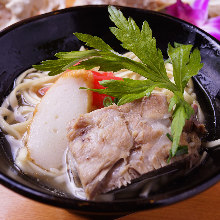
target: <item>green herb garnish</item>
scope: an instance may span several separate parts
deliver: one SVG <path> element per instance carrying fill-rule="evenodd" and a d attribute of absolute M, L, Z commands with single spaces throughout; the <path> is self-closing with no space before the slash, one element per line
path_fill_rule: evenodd
<path fill-rule="evenodd" d="M 197 74 L 202 67 L 200 53 L 198 49 L 192 50 L 192 45 L 184 45 L 175 43 L 173 48 L 169 43 L 168 50 L 169 61 L 173 64 L 173 72 L 175 83 L 171 82 L 167 75 L 161 50 L 156 48 L 156 41 L 148 24 L 145 20 L 143 23 L 141 31 L 132 18 L 125 19 L 121 11 L 112 6 L 108 6 L 108 10 L 110 14 L 110 18 L 116 26 L 110 28 L 111 32 L 122 42 L 121 46 L 127 50 L 132 51 L 142 62 L 137 62 L 126 57 L 120 54 L 115 51 L 99 37 L 95 37 L 87 34 L 75 33 L 76 37 L 90 47 L 97 48 L 92 50 L 83 51 L 61 52 L 54 55 L 60 59 L 54 60 L 43 61 L 41 65 L 34 65 L 34 68 L 45 71 L 50 71 L 49 75 L 54 75 L 62 72 L 67 69 L 75 70 L 78 69 L 91 69 L 95 67 L 100 67 L 100 71 L 118 71 L 122 69 L 128 69 L 141 75 L 147 78 L 146 80 L 135 80 L 129 79 L 119 80 L 104 80 L 99 82 L 106 89 L 88 89 L 99 93 L 114 96 L 117 100 L 117 105 L 121 105 L 146 96 L 149 96 L 155 87 L 165 88 L 175 93 L 169 104 L 169 111 L 174 109 L 172 117 L 171 132 L 173 140 L 170 156 L 172 157 L 177 154 L 180 138 L 186 119 L 189 119 L 194 112 L 192 108 L 184 99 L 183 95 L 184 89 L 189 79 L 193 76 Z M 80 64 L 73 66 L 73 65 L 80 61 Z M 89 88 L 80 88 L 84 90 Z"/>
<path fill-rule="evenodd" d="M 103 101 L 103 106 L 106 107 L 107 107 L 113 104 L 112 98 L 110 96 L 106 96 Z"/>
<path fill-rule="evenodd" d="M 181 155 L 188 154 L 188 146 L 182 145 L 178 145 L 178 146 L 175 156 L 179 156 Z M 169 158 L 167 159 L 167 163 L 169 163 L 172 157 L 172 150 L 170 150 Z M 173 142 L 173 138 L 168 132 L 166 135 L 171 142 Z"/>

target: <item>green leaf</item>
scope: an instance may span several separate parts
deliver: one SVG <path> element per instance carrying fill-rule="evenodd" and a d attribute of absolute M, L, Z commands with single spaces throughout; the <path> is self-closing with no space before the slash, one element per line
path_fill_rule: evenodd
<path fill-rule="evenodd" d="M 188 146 L 178 146 L 175 156 L 180 156 L 181 155 L 188 154 Z M 173 156 L 172 155 L 172 150 L 170 150 L 170 152 L 169 156 L 167 160 L 167 162 L 168 164 Z"/>
<path fill-rule="evenodd" d="M 196 49 L 190 54 L 192 47 L 192 45 L 183 45 L 175 43 L 176 48 L 173 48 L 169 43 L 168 48 L 168 54 L 172 62 L 173 66 L 173 72 L 175 83 L 179 90 L 183 93 L 186 85 L 191 77 L 198 74 L 198 71 L 202 68 L 203 64 L 199 63 L 201 62 L 201 58 L 200 53 L 198 49 Z"/>
<path fill-rule="evenodd" d="M 169 112 L 173 109 L 175 105 L 182 102 L 185 103 L 183 95 L 180 91 L 174 91 L 174 94 L 170 101 L 168 110 Z"/>
<path fill-rule="evenodd" d="M 52 76 L 52 75 L 56 75 L 63 72 L 64 71 L 66 66 L 71 64 L 73 65 L 79 61 L 77 60 L 73 61 L 72 59 L 64 59 L 66 60 L 61 59 L 59 60 L 50 60 L 44 61 L 40 64 L 42 65 L 33 65 L 34 68 L 38 70 L 45 71 L 49 71 L 49 75 Z"/>
<path fill-rule="evenodd" d="M 184 77 L 186 72 L 185 70 L 186 66 L 189 61 L 189 57 L 191 49 L 192 49 L 192 45 L 184 45 L 174 48 L 169 44 L 168 47 L 168 54 L 172 62 L 173 66 L 173 72 L 175 83 L 179 90 L 183 93 L 184 89 L 183 84 L 182 86 L 182 81 Z"/>
<path fill-rule="evenodd" d="M 177 43 L 179 42 L 174 42 L 174 46 L 175 48 L 183 46 L 185 44 Z"/>
<path fill-rule="evenodd" d="M 82 69 L 90 70 L 91 69 L 95 67 L 100 67 L 99 70 L 102 71 L 113 71 L 115 72 L 120 70 L 124 68 L 123 62 L 120 62 L 116 59 L 112 59 L 109 57 L 93 57 L 87 60 L 81 61 L 79 65 L 70 67 L 71 70 Z"/>
<path fill-rule="evenodd" d="M 190 119 L 191 115 L 194 114 L 194 111 L 192 107 L 185 101 L 180 99 L 178 103 L 177 102 L 176 107 L 173 113 L 172 118 L 173 118 L 171 126 L 171 132 L 173 136 L 172 152 L 172 156 L 175 156 L 176 152 L 178 148 L 179 143 L 183 128 L 186 120 Z"/>
<path fill-rule="evenodd" d="M 174 95 L 171 99 L 169 105 L 168 111 L 170 112 L 173 108 L 178 102 L 179 100 L 178 96 L 174 94 Z"/>
<path fill-rule="evenodd" d="M 201 62 L 201 58 L 200 53 L 198 49 L 195 49 L 190 55 L 189 63 L 186 66 L 185 70 L 185 74 L 182 80 L 182 84 L 183 88 L 185 88 L 188 82 L 191 77 L 197 75 L 199 71 L 203 66 L 203 64 Z"/>
<path fill-rule="evenodd" d="M 33 65 L 34 68 L 38 70 L 45 71 L 49 71 L 49 74 L 50 76 L 59 74 L 63 72 L 70 67 L 82 60 L 87 59 L 91 57 L 98 56 L 100 55 L 100 52 L 95 50 L 92 50 L 88 51 L 81 51 L 65 52 L 61 52 L 54 55 L 60 59 L 54 60 L 49 60 L 43 61 L 42 60 L 41 65 Z"/>
<path fill-rule="evenodd" d="M 177 150 L 175 156 L 179 156 L 184 154 L 188 154 L 188 146 L 183 145 L 185 146 L 178 145 Z M 173 142 L 173 138 L 168 132 L 166 135 L 171 142 Z M 169 163 L 171 158 L 172 158 L 172 148 L 170 151 L 169 157 L 167 161 L 167 163 Z"/>
<path fill-rule="evenodd" d="M 168 48 L 168 54 L 171 61 L 173 65 L 173 72 L 175 83 L 179 90 L 180 91 L 174 91 L 174 95 L 171 100 L 169 106 L 169 111 L 171 111 L 176 104 L 175 110 L 174 108 L 173 118 L 171 126 L 171 132 L 173 136 L 173 142 L 171 150 L 171 158 L 177 154 L 180 138 L 186 119 L 189 119 L 194 112 L 192 108 L 188 103 L 184 101 L 183 95 L 184 89 L 188 82 L 188 81 L 192 76 L 197 74 L 202 67 L 200 54 L 197 48 L 191 54 L 192 45 L 183 45 L 175 43 L 173 48 L 169 43 Z"/>
<path fill-rule="evenodd" d="M 138 93 L 136 93 L 124 95 L 120 98 L 117 104 L 118 105 L 120 106 L 121 105 L 125 104 L 129 102 L 131 102 L 138 99 L 143 98 L 145 96 L 149 96 L 151 92 L 152 92 L 155 87 L 151 87 L 142 92 Z"/>
<path fill-rule="evenodd" d="M 102 54 L 102 52 L 100 52 L 100 56 L 92 57 L 90 59 L 82 61 L 78 65 L 69 67 L 69 69 L 75 70 L 78 69 L 87 69 L 87 70 L 91 69 L 95 67 L 100 67 L 99 71 L 112 71 L 116 72 L 122 69 L 128 69 L 141 75 L 149 79 L 153 83 L 156 85 L 159 84 L 161 88 L 166 88 L 172 91 L 176 91 L 176 86 L 172 83 L 162 82 L 158 81 L 158 83 L 153 75 L 154 74 L 148 74 L 149 72 L 148 73 L 149 70 L 147 66 L 139 62 L 135 61 L 123 56 L 119 56 L 115 54 L 109 53 Z"/>
<path fill-rule="evenodd" d="M 123 15 L 121 11 L 116 9 L 114 6 L 109 7 L 110 19 L 114 22 L 117 27 L 110 28 L 111 32 L 116 36 L 116 38 L 122 42 L 122 46 L 126 49 L 133 52 L 148 68 L 148 72 L 153 76 L 146 76 L 153 81 L 161 82 L 170 84 L 171 83 L 167 75 L 164 63 L 163 56 L 160 50 L 156 46 L 156 40 L 152 36 L 152 32 L 148 24 L 145 20 L 142 26 L 142 30 L 141 31 L 132 18 L 127 19 Z"/>
<path fill-rule="evenodd" d="M 94 92 L 96 92 L 100 94 L 104 94 L 118 98 L 118 100 L 117 104 L 120 105 L 130 102 L 143 97 L 145 96 L 149 96 L 152 91 L 157 85 L 153 82 L 149 80 L 138 80 L 126 79 L 126 78 L 122 80 L 105 80 L 98 82 L 103 86 L 108 88 L 102 89 L 88 89 Z M 87 89 L 85 88 L 80 88 L 83 89 Z M 160 86 L 159 83 L 158 86 Z"/>
<path fill-rule="evenodd" d="M 112 98 L 110 96 L 106 96 L 103 101 L 103 106 L 106 107 L 107 107 L 113 104 Z"/>
<path fill-rule="evenodd" d="M 173 142 L 171 150 L 172 150 L 172 156 L 175 156 L 177 150 L 179 145 L 180 137 L 182 133 L 183 128 L 185 124 L 186 115 L 185 110 L 186 109 L 182 106 L 177 106 L 173 115 L 173 118 L 171 126 L 171 131 L 173 138 Z"/>
<path fill-rule="evenodd" d="M 154 83 L 149 80 L 136 80 L 128 79 L 124 78 L 123 80 L 107 80 L 99 81 L 99 83 L 103 86 L 108 88 L 102 89 L 88 89 L 97 92 L 101 94 L 104 94 L 119 98 L 120 98 L 124 95 L 131 94 L 136 94 L 145 91 L 154 86 L 156 86 Z"/>
<path fill-rule="evenodd" d="M 178 148 L 175 156 L 180 156 L 181 155 L 188 154 L 188 146 L 179 146 Z"/>
<path fill-rule="evenodd" d="M 80 40 L 86 43 L 87 46 L 95 48 L 102 51 L 113 51 L 113 49 L 100 38 L 96 36 L 92 36 L 88 34 L 76 33 L 73 34 Z"/>

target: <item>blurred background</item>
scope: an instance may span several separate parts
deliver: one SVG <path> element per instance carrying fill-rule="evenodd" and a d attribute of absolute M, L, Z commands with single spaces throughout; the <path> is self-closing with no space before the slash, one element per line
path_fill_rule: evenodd
<path fill-rule="evenodd" d="M 195 0 L 181 0 L 183 1 L 175 0 L 0 0 L 0 31 L 6 27 L 16 22 L 29 17 L 63 8 L 82 5 L 95 5 L 106 4 L 119 5 L 140 8 L 148 9 L 157 11 L 161 11 L 167 13 L 166 8 L 174 4 L 179 1 L 179 2 L 186 3 L 192 5 Z M 209 3 L 208 12 L 209 18 L 219 16 L 220 14 L 220 0 L 200 0 L 201 4 L 208 2 Z"/>

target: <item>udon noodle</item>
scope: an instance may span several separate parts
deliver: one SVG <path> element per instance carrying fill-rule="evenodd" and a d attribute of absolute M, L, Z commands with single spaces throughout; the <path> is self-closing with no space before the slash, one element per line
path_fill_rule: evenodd
<path fill-rule="evenodd" d="M 68 172 L 69 168 L 66 162 L 68 156 L 68 161 L 74 161 L 66 151 L 63 157 L 63 167 L 60 169 L 54 169 L 46 170 L 35 164 L 28 156 L 28 151 L 26 146 L 27 140 L 27 129 L 31 122 L 35 108 L 40 102 L 43 95 L 39 93 L 39 90 L 50 87 L 61 75 L 52 76 L 48 76 L 48 72 L 44 72 L 38 71 L 33 68 L 31 68 L 20 75 L 15 81 L 13 90 L 4 101 L 0 109 L 0 128 L 6 133 L 6 137 L 11 146 L 13 156 L 15 163 L 23 172 L 42 180 L 51 186 L 66 191 L 79 198 L 85 199 L 85 193 L 81 187 L 76 186 L 70 172 Z M 196 94 L 194 93 L 193 82 L 191 78 L 185 90 L 184 95 L 185 100 L 190 104 L 196 103 L 198 106 L 198 117 L 200 122 L 204 122 L 204 117 L 196 98 Z M 136 80 L 142 80 L 145 78 L 138 74 L 128 70 L 122 70 L 113 74 L 118 77 L 135 79 Z M 167 97 L 168 102 L 172 97 L 173 93 L 166 89 L 155 88 L 154 93 L 164 93 Z M 173 81 L 173 71 L 171 63 L 166 63 L 167 74 L 170 80 Z M 138 62 L 139 60 L 131 51 L 123 55 Z M 213 146 L 218 143 L 210 144 L 208 145 Z"/>

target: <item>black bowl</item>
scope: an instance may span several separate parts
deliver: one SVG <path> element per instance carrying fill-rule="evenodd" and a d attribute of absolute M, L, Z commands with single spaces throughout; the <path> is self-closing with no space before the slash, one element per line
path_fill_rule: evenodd
<path fill-rule="evenodd" d="M 114 25 L 110 21 L 106 6 L 86 6 L 66 9 L 42 15 L 22 21 L 11 26 L 0 33 L 0 98 L 2 103 L 5 96 L 9 93 L 12 88 L 14 80 L 21 72 L 42 61 L 53 57 L 56 52 L 65 51 L 78 50 L 82 44 L 77 38 L 73 36 L 73 32 L 78 32 L 87 33 L 101 37 L 114 48 L 117 52 L 123 52 L 118 41 L 113 36 L 109 31 L 109 27 Z M 220 180 L 220 156 L 218 150 L 211 151 L 203 164 L 198 168 L 183 177 L 175 180 L 150 194 L 147 198 L 135 197 L 119 198 L 112 201 L 99 202 L 85 201 L 78 199 L 69 198 L 35 182 L 32 178 L 26 176 L 16 169 L 11 156 L 9 145 L 4 137 L 4 133 L 0 133 L 0 179 L 2 184 L 15 191 L 30 198 L 49 204 L 84 213 L 125 213 L 167 205 L 184 199 L 194 195 L 208 188 Z M 150 11 L 132 8 L 120 7 L 126 18 L 131 15 L 140 27 L 145 19 L 148 21 L 153 32 L 153 36 L 157 39 L 157 44 L 164 54 L 165 59 L 167 56 L 167 47 L 169 42 L 176 42 L 186 44 L 191 43 L 200 50 L 204 67 L 195 78 L 196 90 L 202 107 L 205 113 L 207 126 L 209 133 L 207 137 L 208 141 L 220 138 L 220 102 L 219 98 L 220 76 L 220 44 L 217 40 L 201 30 L 190 24 L 170 16 Z"/>

